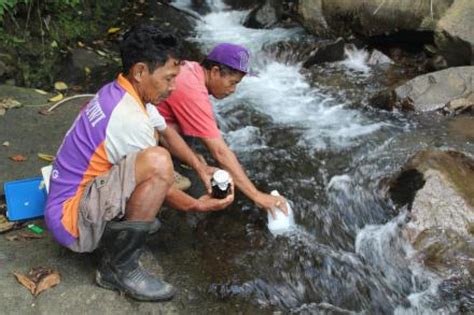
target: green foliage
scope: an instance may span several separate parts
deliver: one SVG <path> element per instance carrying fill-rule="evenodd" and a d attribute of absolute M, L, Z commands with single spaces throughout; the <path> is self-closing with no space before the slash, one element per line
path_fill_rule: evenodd
<path fill-rule="evenodd" d="M 1 23 L 4 19 L 5 14 L 8 12 L 13 16 L 18 5 L 26 5 L 28 6 L 34 4 L 35 0 L 0 0 L 0 21 Z M 70 7 L 76 7 L 80 4 L 81 0 L 63 0 L 59 1 L 56 1 Z"/>
<path fill-rule="evenodd" d="M 60 65 L 66 58 L 72 47 L 76 47 L 78 42 L 89 43 L 101 36 L 107 35 L 106 30 L 114 23 L 114 19 L 128 1 L 124 0 L 103 0 L 99 1 L 81 0 L 0 0 L 0 57 L 0 61 L 8 65 L 9 69 L 14 69 L 0 79 L 14 79 L 16 85 L 44 88 L 50 86 L 61 71 Z"/>
<path fill-rule="evenodd" d="M 0 0 L 0 22 L 4 21 L 3 20 L 3 17 L 7 11 L 12 11 L 16 5 L 20 2 L 25 2 L 25 4 L 27 0 L 22 1 L 14 0 Z"/>

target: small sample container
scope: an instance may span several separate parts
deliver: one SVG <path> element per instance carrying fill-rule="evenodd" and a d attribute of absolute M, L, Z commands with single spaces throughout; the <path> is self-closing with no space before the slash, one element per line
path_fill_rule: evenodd
<path fill-rule="evenodd" d="M 229 194 L 230 190 L 230 176 L 228 172 L 224 170 L 219 170 L 214 173 L 211 181 L 212 191 L 212 195 L 214 198 L 223 199 Z"/>

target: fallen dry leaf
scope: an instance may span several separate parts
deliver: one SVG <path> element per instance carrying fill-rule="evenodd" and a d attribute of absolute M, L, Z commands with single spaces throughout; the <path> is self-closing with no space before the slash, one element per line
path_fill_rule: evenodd
<path fill-rule="evenodd" d="M 7 141 L 6 141 L 2 143 L 2 146 L 9 147 L 10 145 L 11 144 Z"/>
<path fill-rule="evenodd" d="M 0 215 L 0 233 L 6 232 L 12 230 L 15 224 L 16 223 L 8 221 L 4 215 Z"/>
<path fill-rule="evenodd" d="M 61 100 L 65 97 L 64 96 L 62 93 L 58 93 L 57 95 L 48 99 L 48 101 L 52 102 L 56 102 Z"/>
<path fill-rule="evenodd" d="M 18 154 L 16 155 L 10 156 L 9 159 L 14 161 L 19 162 L 26 161 L 27 159 L 28 158 L 20 154 Z"/>
<path fill-rule="evenodd" d="M 7 235 L 6 238 L 8 241 L 15 241 L 20 240 L 20 237 L 17 235 Z"/>
<path fill-rule="evenodd" d="M 108 55 L 103 51 L 99 50 L 95 50 L 97 51 L 95 52 L 101 56 L 105 56 L 104 57 Z"/>
<path fill-rule="evenodd" d="M 34 296 L 38 296 L 42 292 L 50 288 L 55 286 L 60 283 L 60 274 L 56 271 L 49 268 L 41 267 L 37 267 L 30 270 L 26 276 L 18 272 L 14 272 L 15 277 L 17 278 L 18 282 L 27 288 Z"/>
<path fill-rule="evenodd" d="M 118 27 L 112 27 L 110 28 L 109 28 L 107 32 L 109 33 L 107 34 L 112 34 L 117 32 L 121 29 Z"/>
<path fill-rule="evenodd" d="M 22 105 L 22 104 L 13 98 L 11 97 L 0 98 L 0 108 L 9 109 L 19 107 L 23 106 Z"/>
<path fill-rule="evenodd" d="M 54 88 L 59 91 L 67 90 L 68 88 L 67 84 L 66 83 L 61 81 L 58 81 L 54 83 Z"/>
<path fill-rule="evenodd" d="M 49 93 L 45 91 L 40 89 L 34 89 L 34 91 L 42 95 L 46 95 Z"/>
<path fill-rule="evenodd" d="M 44 235 L 40 235 L 30 232 L 21 232 L 21 233 L 13 235 L 7 235 L 6 238 L 9 241 L 24 241 L 30 239 L 40 239 L 44 238 Z"/>
<path fill-rule="evenodd" d="M 53 155 L 46 154 L 42 153 L 38 153 L 37 156 L 41 159 L 46 161 L 51 162 L 54 160 L 55 156 Z"/>
<path fill-rule="evenodd" d="M 34 267 L 29 271 L 27 275 L 30 279 L 36 283 L 43 277 L 51 273 L 53 271 L 49 268 L 40 266 L 38 267 Z"/>
<path fill-rule="evenodd" d="M 40 279 L 36 286 L 36 291 L 35 289 L 34 295 L 37 296 L 42 292 L 46 290 L 59 284 L 60 282 L 60 276 L 58 272 L 54 271 L 52 273 L 45 276 Z"/>
<path fill-rule="evenodd" d="M 44 235 L 34 234 L 36 233 L 30 232 L 21 232 L 19 235 L 20 239 L 25 239 L 23 240 L 30 239 L 40 239 L 44 238 Z"/>
<path fill-rule="evenodd" d="M 14 272 L 14 274 L 18 282 L 27 288 L 33 295 L 34 293 L 36 288 L 36 284 L 28 277 L 18 272 Z"/>

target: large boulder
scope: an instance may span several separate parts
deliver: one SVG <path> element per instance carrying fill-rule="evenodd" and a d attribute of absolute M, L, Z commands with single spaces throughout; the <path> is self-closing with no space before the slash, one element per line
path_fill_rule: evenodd
<path fill-rule="evenodd" d="M 191 3 L 191 8 L 195 11 L 202 15 L 209 14 L 207 13 L 211 12 L 211 9 L 208 3 L 204 0 L 192 0 Z"/>
<path fill-rule="evenodd" d="M 400 30 L 434 30 L 437 21 L 449 8 L 453 0 L 447 0 L 433 1 L 433 6 L 430 5 L 430 1 L 418 0 L 367 0 L 362 2 L 347 0 L 299 0 L 298 11 L 302 19 L 303 24 L 313 30 L 319 30 L 331 34 L 343 35 L 349 33 L 354 33 L 368 36 L 381 35 L 396 32 Z"/>
<path fill-rule="evenodd" d="M 441 0 L 437 1 L 415 0 L 366 0 L 362 2 L 347 0 L 298 0 L 298 13 L 299 19 L 303 26 L 312 33 L 319 36 L 330 36 L 335 37 L 353 34 L 366 37 L 395 34 L 399 35 L 400 31 L 433 32 L 435 36 L 433 53 L 442 55 L 450 66 L 472 64 L 474 47 L 474 2 L 470 0 Z"/>
<path fill-rule="evenodd" d="M 266 0 L 224 0 L 223 2 L 229 7 L 232 9 L 237 10 L 243 10 L 252 9 L 259 5 L 264 4 Z"/>
<path fill-rule="evenodd" d="M 395 180 L 391 183 L 389 192 L 392 199 L 398 206 L 407 206 L 410 212 L 410 227 L 412 231 L 409 238 L 414 241 L 420 232 L 429 229 L 448 229 L 465 236 L 472 236 L 474 232 L 474 160 L 462 153 L 451 151 L 421 151 L 409 160 Z"/>
<path fill-rule="evenodd" d="M 306 39 L 298 41 L 293 41 L 293 40 L 266 45 L 262 48 L 265 52 L 273 56 L 278 61 L 291 64 L 296 63 L 302 63 L 303 67 L 308 68 L 315 64 L 326 62 L 330 62 L 339 61 L 344 59 L 344 48 L 345 44 L 343 39 L 339 38 L 335 40 L 317 40 L 311 37 Z"/>
<path fill-rule="evenodd" d="M 440 51 L 440 54 L 444 56 L 449 65 L 453 66 L 469 64 L 474 64 L 474 2 L 471 0 L 455 0 L 453 3 L 445 13 L 438 21 L 435 34 L 435 42 Z"/>
<path fill-rule="evenodd" d="M 245 26 L 251 28 L 259 29 L 264 28 L 270 28 L 275 25 L 280 21 L 282 12 L 282 5 L 281 1 L 273 0 L 266 0 L 265 3 L 258 6 L 252 10 L 246 18 L 243 24 Z"/>
<path fill-rule="evenodd" d="M 414 247 L 419 258 L 425 265 L 445 278 L 457 273 L 460 280 L 469 282 L 474 274 L 474 259 L 473 254 L 474 242 L 474 160 L 462 153 L 451 151 L 422 151 L 411 158 L 390 186 L 389 192 L 392 199 L 399 207 L 407 207 L 409 211 L 409 221 L 405 226 L 402 234 Z"/>
<path fill-rule="evenodd" d="M 451 68 L 419 76 L 392 90 L 380 92 L 371 98 L 369 102 L 372 106 L 387 110 L 391 110 L 395 108 L 402 109 L 409 109 L 422 112 L 444 109 L 450 112 L 455 111 L 460 107 L 462 108 L 471 107 L 474 102 L 474 66 L 464 66 Z"/>

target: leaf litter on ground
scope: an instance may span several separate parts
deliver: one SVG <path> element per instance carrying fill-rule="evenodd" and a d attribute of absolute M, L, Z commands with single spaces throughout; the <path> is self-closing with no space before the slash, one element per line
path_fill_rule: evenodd
<path fill-rule="evenodd" d="M 54 160 L 55 156 L 53 155 L 46 154 L 42 153 L 39 153 L 37 154 L 38 158 L 39 158 L 46 161 L 51 162 Z"/>
<path fill-rule="evenodd" d="M 58 81 L 54 83 L 54 88 L 59 91 L 63 91 L 68 89 L 68 87 L 66 83 L 62 81 Z"/>
<path fill-rule="evenodd" d="M 15 99 L 11 97 L 2 97 L 4 98 L 0 98 L 0 116 L 2 116 L 7 112 L 5 111 L 9 109 L 21 107 L 22 105 L 20 102 Z"/>
<path fill-rule="evenodd" d="M 57 102 L 63 99 L 64 97 L 65 96 L 61 93 L 58 93 L 58 94 L 48 99 L 49 102 Z"/>
<path fill-rule="evenodd" d="M 10 235 L 6 236 L 6 239 L 9 241 L 23 241 L 31 239 L 42 239 L 46 236 L 42 235 L 36 234 L 32 232 L 25 231 L 14 235 Z"/>
<path fill-rule="evenodd" d="M 49 93 L 45 91 L 40 89 L 34 89 L 34 91 L 42 95 L 46 95 Z"/>
<path fill-rule="evenodd" d="M 15 225 L 15 223 L 13 222 L 8 221 L 8 220 L 4 215 L 0 215 L 0 233 L 8 232 L 9 231 L 13 229 Z"/>
<path fill-rule="evenodd" d="M 14 161 L 17 162 L 22 162 L 27 160 L 27 157 L 24 156 L 20 154 L 15 154 L 17 155 L 10 156 L 9 159 Z"/>
<path fill-rule="evenodd" d="M 60 282 L 60 276 L 59 272 L 47 267 L 43 267 L 35 267 L 30 270 L 27 275 L 25 275 L 19 272 L 13 272 L 18 282 L 28 289 L 34 296 L 38 296 L 42 292 L 59 284 Z"/>

